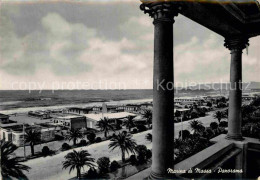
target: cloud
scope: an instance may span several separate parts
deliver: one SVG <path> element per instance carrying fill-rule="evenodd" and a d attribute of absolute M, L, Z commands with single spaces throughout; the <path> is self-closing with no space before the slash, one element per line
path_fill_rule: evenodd
<path fill-rule="evenodd" d="M 9 7 L 1 12 L 0 31 L 1 54 L 0 72 L 2 79 L 2 89 L 11 89 L 11 83 L 16 81 L 29 83 L 30 81 L 41 82 L 45 82 L 45 88 L 48 89 L 52 88 L 52 82 L 64 82 L 79 81 L 94 84 L 99 81 L 103 81 L 120 84 L 124 84 L 126 88 L 134 89 L 143 88 L 152 88 L 153 62 L 153 40 L 154 36 L 152 19 L 138 11 L 138 5 L 132 6 L 110 6 L 107 9 L 100 5 L 84 6 L 63 4 L 57 5 L 53 8 L 46 3 L 46 5 L 24 6 L 19 8 L 15 8 L 9 11 Z M 174 25 L 174 68 L 175 82 L 210 82 L 229 81 L 230 52 L 223 45 L 223 38 L 205 28 L 182 16 L 178 16 Z M 259 70 L 259 37 L 250 40 L 249 55 L 243 54 L 243 79 L 246 81 L 259 81 L 259 77 L 255 75 Z M 30 8 L 34 8 L 35 13 L 26 14 Z M 141 13 L 123 13 L 124 12 L 130 12 L 131 9 Z M 117 16 L 123 12 L 122 17 Z M 77 9 L 80 13 L 75 13 Z"/>
<path fill-rule="evenodd" d="M 192 37 L 189 42 L 185 43 L 175 46 L 175 54 L 174 58 L 175 64 L 175 78 L 177 82 L 199 82 L 203 83 L 210 82 L 229 82 L 230 72 L 230 60 L 231 58 L 230 51 L 223 46 L 224 38 L 217 36 L 212 32 L 205 40 L 201 40 L 196 37 Z M 246 50 L 244 50 L 242 62 L 243 72 L 243 81 L 258 81 L 260 80 L 258 76 L 256 76 L 257 72 L 260 67 L 259 61 L 257 60 L 260 56 L 259 52 L 255 51 L 259 48 L 259 43 L 260 37 L 251 39 L 251 44 L 248 51 L 253 53 L 246 55 Z"/>
<path fill-rule="evenodd" d="M 54 71 L 56 75 L 68 75 L 81 73 L 92 68 L 86 63 L 79 62 L 78 56 L 79 57 L 84 49 L 88 47 L 88 43 L 90 39 L 95 37 L 96 31 L 81 24 L 72 24 L 68 22 L 58 14 L 54 13 L 50 13 L 42 18 L 41 22 L 43 30 L 42 32 L 37 31 L 20 38 L 16 36 L 11 23 L 5 16 L 1 17 L 1 26 L 3 29 L 1 36 L 1 44 L 5 44 L 1 49 L 1 69 L 11 74 L 20 75 L 33 75 L 36 71 L 44 66 L 46 66 Z"/>

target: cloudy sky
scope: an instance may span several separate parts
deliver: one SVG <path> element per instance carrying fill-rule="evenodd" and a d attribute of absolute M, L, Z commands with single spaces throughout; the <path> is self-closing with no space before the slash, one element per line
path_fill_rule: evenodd
<path fill-rule="evenodd" d="M 28 2 L 11 1 L 4 0 L 0 5 L 0 89 L 12 89 L 41 88 L 46 89 L 59 88 L 81 88 L 85 89 L 96 88 L 118 88 L 138 89 L 143 88 L 152 88 L 153 52 L 153 28 L 152 19 L 142 13 L 139 9 L 139 1 L 129 0 L 114 1 L 102 0 L 93 0 L 82 2 L 52 2 L 48 1 Z M 229 82 L 230 56 L 229 52 L 223 45 L 224 38 L 180 15 L 175 19 L 174 28 L 174 77 L 176 83 L 205 82 Z M 250 39 L 249 55 L 244 50 L 243 59 L 243 81 L 260 81 L 259 71 L 260 67 L 260 37 Z"/>

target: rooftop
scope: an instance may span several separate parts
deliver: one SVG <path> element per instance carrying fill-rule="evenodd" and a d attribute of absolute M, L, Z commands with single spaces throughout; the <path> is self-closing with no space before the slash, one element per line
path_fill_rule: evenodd
<path fill-rule="evenodd" d="M 68 114 L 60 114 L 56 117 L 54 118 L 61 119 L 72 119 L 81 117 L 85 117 L 82 115 Z"/>
<path fill-rule="evenodd" d="M 98 121 L 104 117 L 107 117 L 109 119 L 120 119 L 124 118 L 128 116 L 136 116 L 136 114 L 125 112 L 121 112 L 117 113 L 105 113 L 101 114 L 103 113 L 97 114 L 84 114 L 85 117 L 89 119 L 91 119 L 97 121 Z"/>
<path fill-rule="evenodd" d="M 50 122 L 50 119 L 41 119 L 31 116 L 26 115 L 28 114 L 18 114 L 16 115 L 12 115 L 10 116 L 10 120 L 13 120 L 18 122 L 16 123 L 21 123 L 21 124 L 23 123 L 28 124 L 39 123 L 43 123 Z"/>

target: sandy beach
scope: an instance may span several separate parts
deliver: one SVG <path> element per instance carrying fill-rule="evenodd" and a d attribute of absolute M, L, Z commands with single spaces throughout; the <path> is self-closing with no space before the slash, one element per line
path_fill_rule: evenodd
<path fill-rule="evenodd" d="M 124 100 L 118 101 L 100 102 L 93 102 L 77 104 L 60 105 L 56 106 L 41 106 L 35 107 L 19 108 L 7 110 L 4 110 L 0 111 L 0 113 L 7 114 L 22 113 L 26 113 L 29 111 L 47 110 L 62 109 L 73 107 L 87 107 L 98 106 L 102 106 L 103 103 L 105 103 L 108 105 L 115 105 L 132 104 L 136 104 L 141 103 L 150 102 L 153 100 L 151 99 L 138 99 L 136 100 Z"/>

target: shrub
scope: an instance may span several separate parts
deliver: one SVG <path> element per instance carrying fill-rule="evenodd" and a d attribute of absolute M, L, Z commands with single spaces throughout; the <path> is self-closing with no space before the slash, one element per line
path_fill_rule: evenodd
<path fill-rule="evenodd" d="M 137 128 L 134 128 L 132 132 L 135 134 L 139 132 L 138 131 Z"/>
<path fill-rule="evenodd" d="M 142 132 L 147 130 L 146 126 L 144 125 L 138 125 L 137 128 L 139 132 Z"/>
<path fill-rule="evenodd" d="M 190 115 L 192 119 L 200 117 L 199 116 L 197 112 L 191 112 L 191 115 Z"/>
<path fill-rule="evenodd" d="M 221 102 L 217 104 L 218 109 L 219 108 L 223 108 L 228 106 L 224 103 L 222 102 Z"/>
<path fill-rule="evenodd" d="M 79 144 L 79 146 L 87 146 L 87 144 L 88 144 L 86 140 L 82 139 Z"/>
<path fill-rule="evenodd" d="M 116 130 L 121 130 L 122 128 L 121 124 L 117 124 L 115 127 Z"/>
<path fill-rule="evenodd" d="M 136 156 L 135 155 L 131 155 L 129 159 L 129 160 L 131 164 L 131 165 L 135 165 L 137 162 Z"/>
<path fill-rule="evenodd" d="M 190 137 L 190 132 L 188 130 L 185 130 L 181 131 L 179 131 L 179 139 L 181 136 L 181 132 L 182 132 L 182 134 L 183 138 L 182 136 L 183 140 L 184 140 Z"/>
<path fill-rule="evenodd" d="M 100 171 L 101 174 L 104 174 L 109 172 L 110 163 L 110 159 L 107 157 L 102 157 L 97 160 L 98 167 Z"/>
<path fill-rule="evenodd" d="M 101 137 L 97 137 L 95 141 L 97 143 L 102 142 L 102 141 Z"/>
<path fill-rule="evenodd" d="M 43 156 L 47 156 L 51 154 L 51 152 L 49 148 L 47 147 L 49 146 L 44 146 L 42 149 L 42 154 Z"/>
<path fill-rule="evenodd" d="M 139 164 L 143 164 L 143 163 L 147 162 L 147 147 L 144 145 L 138 145 L 137 147 L 136 145 L 137 159 Z"/>
<path fill-rule="evenodd" d="M 145 140 L 152 142 L 152 134 L 150 133 L 148 133 L 145 138 L 147 139 Z"/>
<path fill-rule="evenodd" d="M 95 168 L 91 167 L 88 171 L 87 176 L 87 178 L 92 179 L 98 179 L 99 177 L 99 176 Z"/>
<path fill-rule="evenodd" d="M 112 172 L 113 172 L 117 170 L 117 169 L 121 167 L 117 161 L 113 161 L 110 166 L 111 173 Z"/>
<path fill-rule="evenodd" d="M 152 157 L 152 152 L 149 148 L 146 153 L 146 155 L 147 159 L 153 158 Z"/>
<path fill-rule="evenodd" d="M 212 107 L 212 103 L 211 102 L 207 102 L 207 106 L 210 107 Z"/>
<path fill-rule="evenodd" d="M 219 123 L 219 127 L 228 127 L 228 122 L 226 121 L 222 121 Z"/>
<path fill-rule="evenodd" d="M 90 143 L 94 143 L 95 142 L 96 134 L 92 132 L 87 135 L 87 139 L 88 139 Z"/>
<path fill-rule="evenodd" d="M 209 139 L 213 138 L 215 134 L 213 130 L 211 129 L 213 128 L 206 128 L 206 132 L 205 130 L 206 134 L 204 137 Z"/>
<path fill-rule="evenodd" d="M 212 122 L 210 123 L 210 127 L 212 130 L 216 130 L 218 127 L 219 126 L 217 122 Z"/>
<path fill-rule="evenodd" d="M 69 144 L 65 143 L 63 143 L 61 148 L 63 151 L 71 149 L 71 146 Z"/>

